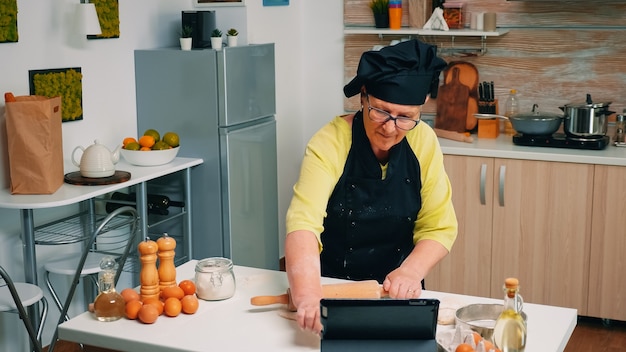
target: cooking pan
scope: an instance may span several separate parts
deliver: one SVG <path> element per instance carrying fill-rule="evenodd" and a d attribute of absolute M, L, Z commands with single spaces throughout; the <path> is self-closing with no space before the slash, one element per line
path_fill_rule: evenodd
<path fill-rule="evenodd" d="M 537 111 L 538 105 L 534 104 L 531 113 L 518 113 L 508 117 L 502 115 L 486 114 L 476 114 L 476 118 L 499 118 L 511 120 L 512 125 L 516 132 L 528 135 L 547 136 L 554 134 L 560 127 L 563 119 L 562 115 L 555 114 Z"/>
<path fill-rule="evenodd" d="M 615 112 L 607 110 L 611 102 L 593 102 L 590 94 L 587 94 L 585 103 L 579 104 L 567 104 L 559 108 L 565 112 L 564 123 L 564 129 L 565 133 L 573 137 L 586 138 L 594 138 L 606 135 L 609 115 Z"/>

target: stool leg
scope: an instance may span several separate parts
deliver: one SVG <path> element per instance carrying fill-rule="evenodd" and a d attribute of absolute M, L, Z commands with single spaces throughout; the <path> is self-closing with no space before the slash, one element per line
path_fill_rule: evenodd
<path fill-rule="evenodd" d="M 63 307 L 57 294 L 52 285 L 50 278 L 50 274 L 47 270 L 45 273 L 45 282 L 48 289 L 55 303 L 59 310 L 59 311 L 63 311 Z M 69 317 L 66 313 L 65 318 L 65 320 L 69 320 Z"/>

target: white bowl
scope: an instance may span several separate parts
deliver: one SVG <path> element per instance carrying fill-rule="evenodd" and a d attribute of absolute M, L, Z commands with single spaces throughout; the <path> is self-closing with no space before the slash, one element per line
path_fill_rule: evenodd
<path fill-rule="evenodd" d="M 121 154 L 128 163 L 139 166 L 154 166 L 166 164 L 172 161 L 176 156 L 180 148 L 180 147 L 174 148 L 161 150 L 139 151 L 121 149 Z"/>

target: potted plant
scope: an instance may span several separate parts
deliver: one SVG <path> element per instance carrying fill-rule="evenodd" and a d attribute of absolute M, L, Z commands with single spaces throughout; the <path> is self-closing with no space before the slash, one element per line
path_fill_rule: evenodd
<path fill-rule="evenodd" d="M 211 47 L 216 50 L 221 50 L 222 46 L 222 31 L 216 28 L 211 33 L 211 39 L 210 37 L 211 43 Z"/>
<path fill-rule="evenodd" d="M 193 28 L 190 26 L 183 26 L 180 33 L 180 41 L 181 49 L 184 50 L 191 50 L 192 44 L 192 36 Z"/>
<path fill-rule="evenodd" d="M 375 25 L 376 28 L 389 28 L 389 0 L 372 0 L 369 5 L 373 13 Z"/>
<path fill-rule="evenodd" d="M 237 46 L 238 31 L 234 28 L 230 28 L 227 32 L 227 42 L 229 47 L 233 47 Z"/>

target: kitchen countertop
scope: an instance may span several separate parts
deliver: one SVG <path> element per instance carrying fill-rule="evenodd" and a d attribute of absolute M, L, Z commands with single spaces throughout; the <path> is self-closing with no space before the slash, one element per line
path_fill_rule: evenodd
<path fill-rule="evenodd" d="M 439 138 L 440 145 L 443 153 L 451 155 L 473 156 L 546 161 L 564 162 L 621 166 L 626 166 L 626 148 L 609 145 L 603 150 L 591 150 L 560 148 L 519 146 L 512 143 L 512 136 L 502 135 L 495 139 L 480 139 L 473 135 L 474 143 L 459 142 L 447 139 Z"/>
<path fill-rule="evenodd" d="M 300 330 L 294 321 L 286 319 L 280 315 L 286 312 L 282 305 L 262 306 L 252 306 L 249 299 L 254 296 L 282 294 L 286 292 L 288 281 L 284 272 L 246 267 L 235 266 L 236 292 L 232 298 L 221 301 L 201 301 L 197 312 L 192 315 L 180 315 L 174 318 L 162 316 L 153 324 L 149 325 L 123 318 L 114 322 L 99 322 L 87 311 L 59 325 L 59 339 L 123 351 L 201 351 L 214 350 L 237 351 L 320 351 L 320 341 L 317 336 Z M 528 317 L 527 351 L 563 351 L 576 325 L 578 312 L 574 309 L 524 303 L 524 310 Z M 473 303 L 501 303 L 501 300 L 428 291 L 423 291 L 422 298 L 439 298 L 442 306 L 461 306 Z M 177 281 L 193 278 L 196 261 L 192 260 L 177 268 Z M 324 283 L 340 282 L 340 280 L 324 278 Z M 445 327 L 438 327 L 438 331 L 446 331 Z"/>
<path fill-rule="evenodd" d="M 131 165 L 122 158 L 115 166 L 116 170 L 131 172 L 131 179 L 125 182 L 103 185 L 93 186 L 73 185 L 64 182 L 59 189 L 52 194 L 37 194 L 29 195 L 11 194 L 9 188 L 0 189 L 0 208 L 15 209 L 38 209 L 49 208 L 73 204 L 107 193 L 121 189 L 195 166 L 203 163 L 203 160 L 199 158 L 189 158 L 177 157 L 172 162 L 163 165 L 146 167 Z M 78 171 L 78 167 L 74 166 L 69 160 L 65 160 L 64 171 L 66 173 Z"/>

